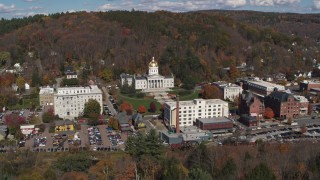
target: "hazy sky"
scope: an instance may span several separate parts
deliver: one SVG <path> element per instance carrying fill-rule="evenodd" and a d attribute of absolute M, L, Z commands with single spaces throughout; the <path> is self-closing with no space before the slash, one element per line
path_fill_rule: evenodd
<path fill-rule="evenodd" d="M 180 12 L 210 9 L 244 10 L 266 11 L 271 12 L 282 12 L 305 13 L 320 13 L 320 0 L 0 0 L 0 17 L 7 18 L 27 16 L 37 14 L 47 14 L 59 12 L 90 11 L 99 11 L 122 10 L 131 10 L 131 9 L 147 11 L 166 10 L 176 12 Z"/>

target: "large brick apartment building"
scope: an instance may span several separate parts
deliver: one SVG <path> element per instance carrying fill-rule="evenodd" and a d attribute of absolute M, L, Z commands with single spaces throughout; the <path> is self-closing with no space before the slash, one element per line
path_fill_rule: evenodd
<path fill-rule="evenodd" d="M 300 113 L 300 101 L 294 98 L 294 96 L 285 92 L 273 92 L 268 96 L 266 96 L 264 101 L 266 109 L 268 107 L 269 107 L 274 111 L 275 117 L 278 117 L 282 119 L 294 118 L 298 116 Z"/>

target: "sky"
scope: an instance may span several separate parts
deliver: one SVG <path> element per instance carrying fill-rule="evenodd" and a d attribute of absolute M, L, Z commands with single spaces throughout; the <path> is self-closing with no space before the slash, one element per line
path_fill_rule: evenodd
<path fill-rule="evenodd" d="M 11 18 L 16 18 L 38 14 L 50 14 L 59 12 L 92 11 L 132 10 L 132 9 L 151 12 L 159 10 L 165 10 L 175 12 L 182 12 L 213 9 L 226 10 L 249 10 L 271 12 L 280 12 L 303 13 L 320 13 L 320 0 L 0 0 L 0 18 L 10 19 Z"/>

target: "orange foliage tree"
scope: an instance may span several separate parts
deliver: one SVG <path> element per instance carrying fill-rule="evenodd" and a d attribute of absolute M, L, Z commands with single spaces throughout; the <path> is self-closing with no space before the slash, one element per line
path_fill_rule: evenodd
<path fill-rule="evenodd" d="M 120 106 L 121 107 L 121 111 L 123 112 L 127 112 L 128 115 L 131 115 L 133 111 L 133 105 L 127 102 L 123 102 Z"/>
<path fill-rule="evenodd" d="M 203 86 L 202 89 L 202 98 L 207 99 L 216 99 L 221 97 L 221 93 L 219 88 L 215 86 L 209 85 L 211 84 L 207 84 Z"/>
<path fill-rule="evenodd" d="M 272 109 L 268 107 L 268 108 L 265 109 L 265 117 L 268 119 L 270 119 L 274 117 L 274 113 Z"/>
<path fill-rule="evenodd" d="M 145 106 L 141 105 L 138 107 L 138 112 L 141 113 L 145 113 L 146 111 L 146 110 Z"/>

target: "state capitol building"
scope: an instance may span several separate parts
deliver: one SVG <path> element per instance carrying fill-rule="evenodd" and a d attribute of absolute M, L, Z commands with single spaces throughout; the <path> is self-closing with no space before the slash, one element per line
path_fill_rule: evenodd
<path fill-rule="evenodd" d="M 159 70 L 158 63 L 154 60 L 154 56 L 149 64 L 149 69 L 148 74 L 144 75 L 131 75 L 122 73 L 120 76 L 121 80 L 121 85 L 123 85 L 127 83 L 129 86 L 134 86 L 136 90 L 142 90 L 146 92 L 151 91 L 164 90 L 175 87 L 174 86 L 174 79 L 173 75 L 169 76 L 163 76 L 159 75 Z"/>

